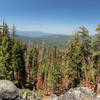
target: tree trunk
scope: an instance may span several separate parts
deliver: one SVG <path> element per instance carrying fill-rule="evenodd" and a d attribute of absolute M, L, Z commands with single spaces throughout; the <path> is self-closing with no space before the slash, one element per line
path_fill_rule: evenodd
<path fill-rule="evenodd" d="M 87 65 L 85 57 L 84 60 L 84 80 L 87 81 L 88 80 L 87 75 Z"/>

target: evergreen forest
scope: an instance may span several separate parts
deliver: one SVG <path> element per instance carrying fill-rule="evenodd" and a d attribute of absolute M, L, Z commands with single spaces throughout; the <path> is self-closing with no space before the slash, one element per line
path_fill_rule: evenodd
<path fill-rule="evenodd" d="M 58 48 L 55 46 L 51 48 L 48 48 L 44 43 L 40 45 L 35 45 L 34 42 L 30 44 L 29 42 L 24 42 L 20 40 L 15 38 L 16 36 L 16 29 L 14 25 L 13 24 L 12 31 L 12 35 L 9 34 L 10 32 L 9 28 L 6 22 L 2 22 L 4 23 L 0 26 L 0 80 L 2 79 L 6 79 L 11 81 L 19 88 L 27 88 L 31 90 L 34 88 L 34 89 L 38 91 L 42 91 L 45 95 L 49 95 L 53 93 L 57 94 L 58 95 L 64 93 L 68 90 L 73 87 L 82 86 L 86 86 L 93 90 L 94 90 L 94 88 L 95 84 L 100 82 L 100 24 L 98 24 L 96 30 L 95 28 L 95 33 L 97 33 L 93 36 L 89 35 L 89 30 L 85 27 L 79 27 L 79 29 L 71 36 L 70 40 L 66 42 L 66 45 L 62 44 L 67 49 Z"/>

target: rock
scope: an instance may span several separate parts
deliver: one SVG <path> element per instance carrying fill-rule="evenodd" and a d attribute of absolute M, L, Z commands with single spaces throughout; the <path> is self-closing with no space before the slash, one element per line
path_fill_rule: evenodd
<path fill-rule="evenodd" d="M 50 96 L 46 96 L 41 99 L 44 100 L 100 100 L 100 95 L 97 94 L 91 91 L 92 90 L 86 87 L 78 87 L 76 88 L 72 88 L 67 92 L 63 95 L 58 96 L 54 94 L 53 94 Z"/>
<path fill-rule="evenodd" d="M 51 100 L 58 100 L 58 96 L 56 94 L 53 94 L 49 97 L 51 97 Z"/>
<path fill-rule="evenodd" d="M 100 84 L 98 84 L 100 83 L 96 84 L 95 88 L 96 86 L 96 93 L 100 95 Z"/>
<path fill-rule="evenodd" d="M 33 94 L 33 98 L 34 100 L 38 100 L 38 97 L 36 93 L 34 91 Z"/>
<path fill-rule="evenodd" d="M 1 100 L 2 100 L 1 96 L 0 99 Z"/>
<path fill-rule="evenodd" d="M 23 96 L 22 97 L 23 100 L 27 100 L 27 92 L 24 92 Z"/>
<path fill-rule="evenodd" d="M 96 96 L 94 99 L 94 94 L 93 93 L 89 88 L 85 87 L 76 87 L 78 88 L 73 88 L 69 90 L 69 91 L 64 94 L 63 100 L 97 100 Z"/>
<path fill-rule="evenodd" d="M 96 100 L 100 100 L 100 95 L 97 95 L 96 98 Z"/>
<path fill-rule="evenodd" d="M 65 95 L 60 95 L 58 99 L 59 100 L 63 100 L 63 96 Z"/>
<path fill-rule="evenodd" d="M 11 81 L 7 80 L 0 80 L 0 95 L 1 99 L 0 100 L 3 99 L 9 100 L 14 99 L 19 96 L 18 89 L 17 88 Z"/>

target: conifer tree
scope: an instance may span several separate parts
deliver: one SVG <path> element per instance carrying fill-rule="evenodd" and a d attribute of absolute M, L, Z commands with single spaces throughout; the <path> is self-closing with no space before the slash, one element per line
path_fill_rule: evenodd
<path fill-rule="evenodd" d="M 14 45 L 12 49 L 12 55 L 13 53 L 12 58 L 12 65 L 14 69 L 15 73 L 17 73 L 17 76 L 15 76 L 16 80 L 18 80 L 20 86 L 23 87 L 24 87 L 25 80 L 26 76 L 25 65 L 25 60 L 24 55 L 26 50 L 26 46 L 22 43 L 18 41 L 17 40 L 14 44 Z"/>
<path fill-rule="evenodd" d="M 92 38 L 90 38 L 88 29 L 85 27 L 80 27 L 80 30 L 78 32 L 80 36 L 81 40 L 80 42 L 81 44 L 80 43 L 81 47 L 81 53 L 83 57 L 84 69 L 84 80 L 87 81 L 88 76 L 87 78 L 88 72 L 87 74 L 88 67 L 87 69 L 88 61 L 87 59 L 90 53 L 91 52 L 89 52 L 91 47 L 90 43 L 90 39 Z"/>
<path fill-rule="evenodd" d="M 0 40 L 1 38 L 0 51 L 0 78 L 3 79 L 7 79 L 12 80 L 13 78 L 13 70 L 11 62 L 11 58 L 12 50 L 11 52 L 12 48 L 12 42 L 9 36 L 9 33 L 7 24 L 5 23 L 3 27 L 3 30 L 1 34 L 0 32 L 0 38 L 1 36 Z"/>
<path fill-rule="evenodd" d="M 96 29 L 97 34 L 93 37 L 92 41 L 93 53 L 93 59 L 94 73 L 94 80 L 95 82 L 99 82 L 100 81 L 99 76 L 100 78 L 100 25 L 99 23 Z"/>
<path fill-rule="evenodd" d="M 37 78 L 38 68 L 38 52 L 36 48 L 32 48 L 34 49 L 30 49 L 28 55 L 29 63 L 29 67 L 32 69 L 29 71 L 32 71 L 31 78 L 31 80 L 35 87 L 36 87 Z"/>
<path fill-rule="evenodd" d="M 71 85 L 76 86 L 77 86 L 83 78 L 82 63 L 82 59 L 83 61 L 82 57 L 83 58 L 81 53 L 80 42 L 80 38 L 79 34 L 76 34 L 73 36 L 72 37 L 68 44 L 68 49 L 67 49 L 65 57 L 67 57 L 65 59 L 66 63 L 66 67 L 65 71 L 68 77 L 72 82 L 73 84 Z"/>
<path fill-rule="evenodd" d="M 51 74 L 52 72 L 52 79 L 53 89 L 56 89 L 57 88 L 59 84 L 61 79 L 61 74 L 62 76 L 61 71 L 61 66 L 60 62 L 58 62 L 54 57 L 53 61 L 52 70 Z"/>
<path fill-rule="evenodd" d="M 59 85 L 61 81 L 62 73 L 61 68 L 62 70 L 62 65 L 60 60 L 56 58 L 58 57 L 56 56 L 57 54 L 57 49 L 55 46 L 53 53 L 53 57 L 52 66 L 49 67 L 48 70 L 49 68 L 48 72 L 48 76 L 47 81 L 48 79 L 47 83 L 48 81 L 48 89 L 54 90 L 53 91 L 53 92 L 57 92 L 57 90 L 59 87 Z"/>

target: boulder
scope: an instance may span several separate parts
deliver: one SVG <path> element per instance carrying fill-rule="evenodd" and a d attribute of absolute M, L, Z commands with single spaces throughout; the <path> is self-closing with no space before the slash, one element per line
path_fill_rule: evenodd
<path fill-rule="evenodd" d="M 100 95 L 97 95 L 96 98 L 96 100 L 100 100 Z M 94 100 L 95 100 L 95 99 L 94 98 Z"/>
<path fill-rule="evenodd" d="M 64 100 L 98 100 L 96 96 L 89 88 L 85 87 L 76 87 L 78 88 L 73 88 L 69 90 L 69 91 L 64 94 L 63 99 Z"/>
<path fill-rule="evenodd" d="M 1 99 L 0 100 L 3 99 L 9 100 L 17 98 L 19 95 L 17 87 L 10 81 L 8 80 L 0 80 L 0 97 Z"/>
<path fill-rule="evenodd" d="M 51 94 L 53 95 L 43 97 L 42 100 L 100 100 L 100 95 L 97 94 L 91 91 L 92 90 L 86 87 L 75 87 L 77 88 L 72 88 L 67 92 L 66 93 L 59 96 L 58 96 L 54 94 Z"/>

